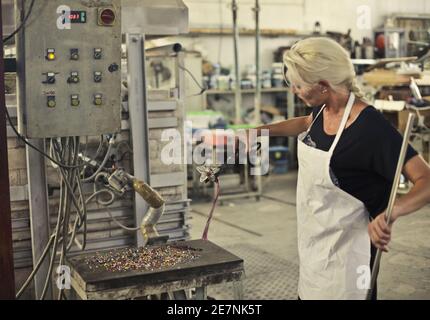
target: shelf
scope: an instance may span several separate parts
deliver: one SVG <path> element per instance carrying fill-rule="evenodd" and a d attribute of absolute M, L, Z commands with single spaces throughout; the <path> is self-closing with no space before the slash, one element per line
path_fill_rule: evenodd
<path fill-rule="evenodd" d="M 352 63 L 355 65 L 372 65 L 376 64 L 377 60 L 373 59 L 351 59 Z"/>
<path fill-rule="evenodd" d="M 261 89 L 261 93 L 288 93 L 290 89 L 286 88 L 269 88 L 265 89 Z M 206 91 L 207 96 L 208 95 L 223 94 L 235 94 L 235 91 L 231 90 L 221 90 L 211 89 Z M 243 94 L 255 94 L 256 89 L 242 89 L 241 92 Z"/>
<path fill-rule="evenodd" d="M 307 37 L 312 35 L 312 32 L 301 31 L 294 29 L 260 29 L 260 35 L 264 37 L 277 37 L 281 36 L 298 37 Z M 232 28 L 227 27 L 222 29 L 218 28 L 190 28 L 189 33 L 184 36 L 216 36 L 225 35 L 229 36 L 234 34 Z M 239 36 L 255 36 L 255 29 L 243 28 L 239 28 Z"/>

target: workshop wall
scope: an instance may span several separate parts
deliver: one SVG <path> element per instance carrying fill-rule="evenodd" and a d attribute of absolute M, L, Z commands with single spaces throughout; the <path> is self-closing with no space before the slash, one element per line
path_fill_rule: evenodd
<path fill-rule="evenodd" d="M 380 26 L 384 22 L 385 16 L 395 13 L 421 13 L 430 12 L 430 0 L 415 0 L 411 1 L 397 0 L 383 1 L 375 0 L 260 0 L 261 9 L 260 22 L 261 28 L 284 29 L 296 29 L 299 33 L 312 31 L 316 21 L 321 22 L 322 32 L 329 31 L 346 32 L 350 27 L 353 39 L 361 41 L 363 37 L 371 37 L 373 28 Z M 231 0 L 183 0 L 189 9 L 190 28 L 230 28 L 232 24 Z M 233 65 L 233 40 L 231 36 L 200 36 L 175 38 L 188 49 L 195 49 L 201 51 L 204 57 L 213 62 L 221 61 L 224 66 L 228 67 Z M 262 37 L 261 44 L 262 68 L 269 68 L 273 59 L 273 52 L 279 47 L 294 43 L 299 38 L 289 37 L 280 37 L 274 38 Z M 252 9 L 256 1 L 251 0 L 239 0 L 238 23 L 239 27 L 254 28 L 254 13 Z M 242 67 L 248 64 L 254 64 L 255 41 L 253 36 L 241 36 L 239 50 L 240 58 L 240 63 Z M 370 10 L 370 28 L 364 27 L 363 18 L 363 11 L 358 10 L 360 6 L 368 6 Z M 361 23 L 361 27 L 357 26 L 357 22 Z"/>

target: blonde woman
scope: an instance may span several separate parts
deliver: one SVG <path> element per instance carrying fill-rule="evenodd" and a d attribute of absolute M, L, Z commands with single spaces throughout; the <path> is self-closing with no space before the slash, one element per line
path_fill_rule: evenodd
<path fill-rule="evenodd" d="M 392 225 L 387 225 L 383 213 L 386 208 L 401 146 L 402 137 L 390 123 L 373 107 L 361 99 L 362 95 L 356 84 L 354 68 L 346 51 L 334 41 L 327 38 L 308 38 L 297 43 L 284 55 L 284 63 L 286 80 L 293 92 L 314 110 L 309 116 L 294 118 L 278 123 L 257 128 L 269 130 L 271 136 L 298 136 L 298 161 L 299 165 L 297 189 L 297 216 L 300 269 L 298 293 L 300 299 L 364 299 L 367 291 L 358 284 L 364 268 L 371 267 L 376 248 L 388 251 Z M 396 202 L 392 216 L 393 222 L 405 215 L 412 213 L 430 202 L 430 167 L 409 145 L 403 170 L 404 174 L 414 185 L 410 192 Z M 376 289 L 372 298 L 376 299 Z"/>

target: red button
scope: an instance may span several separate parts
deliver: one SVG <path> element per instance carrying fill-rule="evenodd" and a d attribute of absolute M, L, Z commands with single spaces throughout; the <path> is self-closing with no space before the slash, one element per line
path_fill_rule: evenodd
<path fill-rule="evenodd" d="M 100 18 L 101 22 L 105 25 L 112 25 L 115 21 L 116 16 L 115 15 L 114 11 L 110 9 L 103 9 L 100 15 Z"/>

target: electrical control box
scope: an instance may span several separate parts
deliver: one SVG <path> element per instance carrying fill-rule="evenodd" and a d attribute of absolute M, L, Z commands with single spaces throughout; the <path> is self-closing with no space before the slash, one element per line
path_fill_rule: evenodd
<path fill-rule="evenodd" d="M 42 138 L 76 136 L 89 136 L 119 132 L 121 125 L 121 6 L 121 0 L 50 0 L 48 1 L 35 1 L 24 27 L 17 36 L 18 108 L 18 121 L 20 133 L 29 138 Z M 29 11 L 31 1 L 16 0 L 16 24 L 19 25 Z"/>

